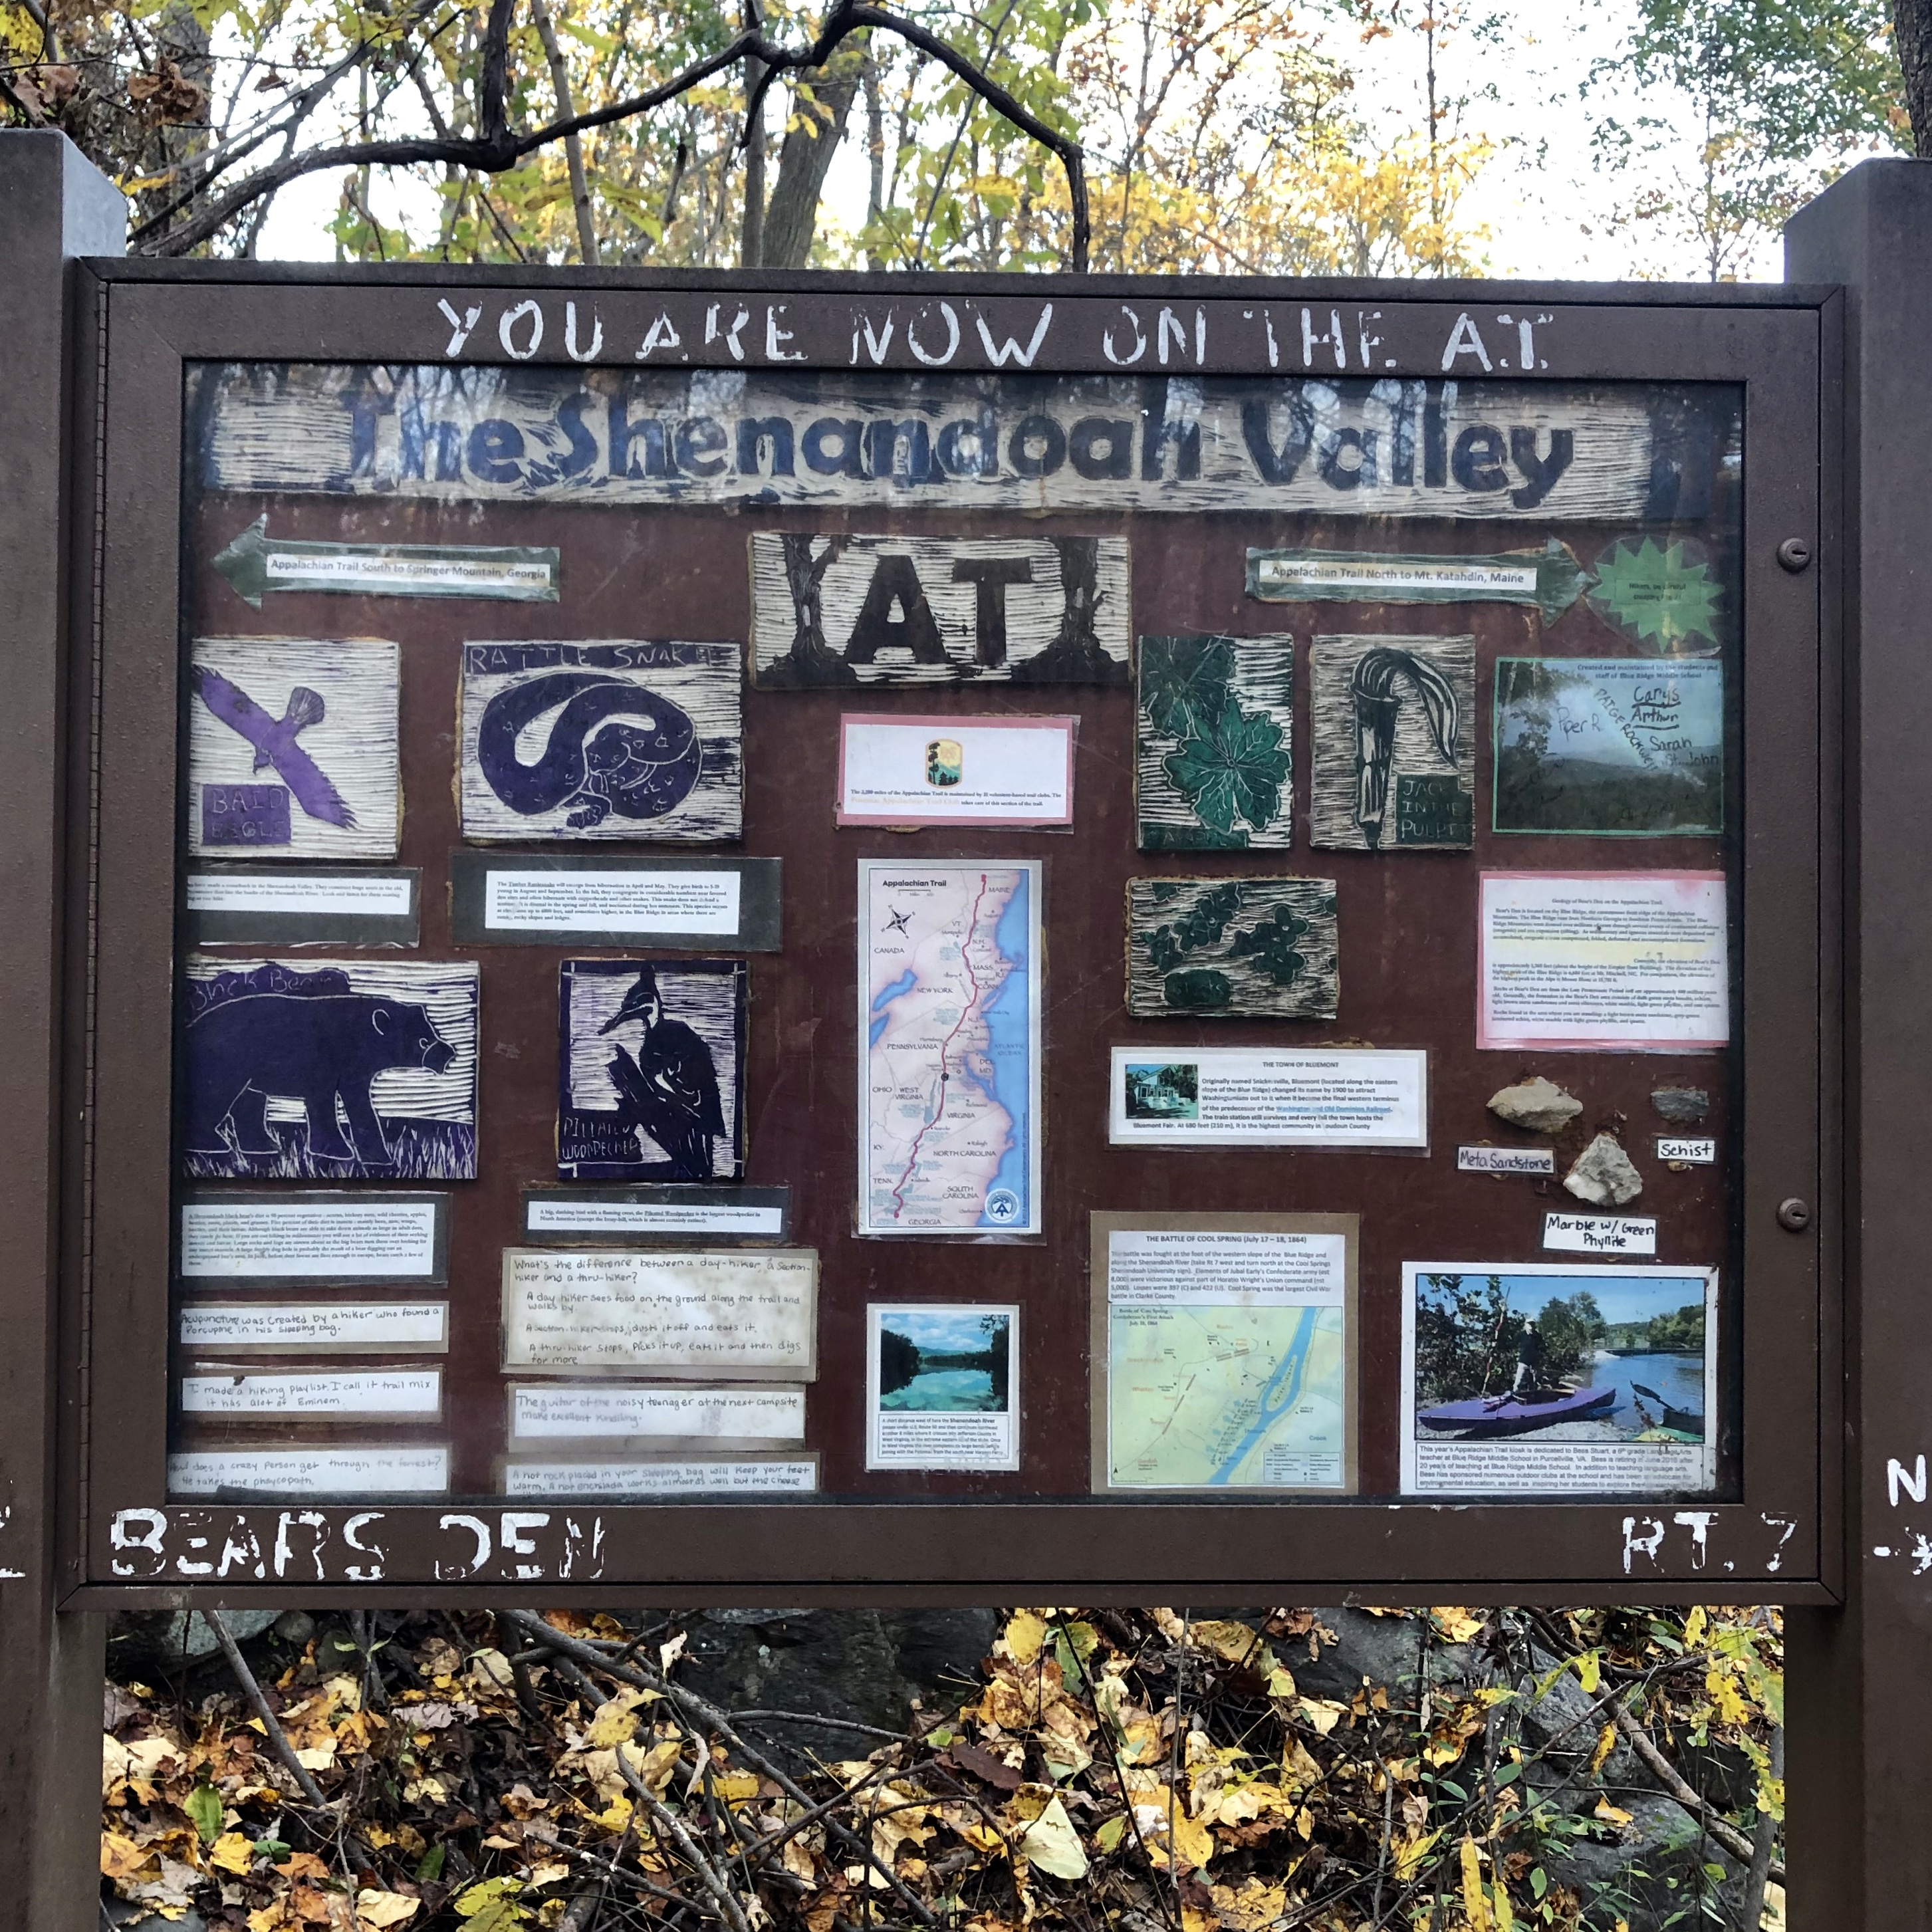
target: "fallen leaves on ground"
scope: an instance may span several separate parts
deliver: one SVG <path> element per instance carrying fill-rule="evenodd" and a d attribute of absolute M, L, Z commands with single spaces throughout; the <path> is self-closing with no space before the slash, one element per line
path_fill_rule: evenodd
<path fill-rule="evenodd" d="M 1636 1815 L 1612 1711 L 1621 1704 L 1667 1754 L 1727 1750 L 1742 1773 L 1738 1829 L 1783 1809 L 1768 1742 L 1782 1717 L 1781 1636 L 1774 1612 L 1719 1610 L 1501 1612 L 1436 1607 L 1371 1628 L 1412 1631 L 1414 1670 L 1353 1689 L 1326 1663 L 1336 1636 L 1306 1609 L 1192 1621 L 1184 1612 L 1018 1609 L 1009 1613 L 973 1696 L 915 1716 L 913 1729 L 859 1757 L 821 1760 L 790 1748 L 783 1731 L 719 1711 L 694 1691 L 676 1618 L 644 1634 L 607 1616 L 418 1612 L 386 1621 L 366 1659 L 337 1632 L 287 1654 L 261 1684 L 286 1746 L 326 1799 L 314 1810 L 238 1685 L 196 1696 L 128 1683 L 110 1686 L 103 1742 L 104 1886 L 164 1924 L 194 1910 L 226 1932 L 590 1932 L 625 1926 L 684 1932 L 1008 1932 L 1120 1925 L 1132 1932 L 1357 1932 L 1357 1928 L 1576 1928 L 1584 1904 L 1550 1870 L 1577 1840 L 1622 1844 Z"/>

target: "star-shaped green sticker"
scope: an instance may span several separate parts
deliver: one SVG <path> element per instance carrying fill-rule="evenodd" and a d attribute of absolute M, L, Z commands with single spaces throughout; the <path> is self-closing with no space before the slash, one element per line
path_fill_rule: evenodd
<path fill-rule="evenodd" d="M 1720 590 L 1706 562 L 1689 554 L 1681 541 L 1660 545 L 1647 536 L 1637 543 L 1621 539 L 1610 547 L 1597 561 L 1597 583 L 1588 594 L 1588 602 L 1598 614 L 1640 644 L 1659 655 L 1701 655 L 1696 640 L 1702 640 L 1712 650 L 1718 644 L 1714 625 Z"/>

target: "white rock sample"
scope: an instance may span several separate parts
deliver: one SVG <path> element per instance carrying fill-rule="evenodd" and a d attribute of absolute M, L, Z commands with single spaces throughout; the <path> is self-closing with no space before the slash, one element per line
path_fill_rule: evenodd
<path fill-rule="evenodd" d="M 1535 1132 L 1553 1135 L 1561 1132 L 1582 1112 L 1582 1102 L 1544 1077 L 1538 1077 L 1499 1090 L 1487 1102 L 1489 1109 L 1507 1122 Z"/>
<path fill-rule="evenodd" d="M 1599 1133 L 1585 1149 L 1564 1178 L 1563 1186 L 1572 1195 L 1597 1207 L 1621 1207 L 1638 1198 L 1643 1189 L 1639 1173 L 1617 1140 L 1608 1133 Z"/>

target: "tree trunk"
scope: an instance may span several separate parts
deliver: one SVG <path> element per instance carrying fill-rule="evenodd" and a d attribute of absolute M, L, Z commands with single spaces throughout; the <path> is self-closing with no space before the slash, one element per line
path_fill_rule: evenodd
<path fill-rule="evenodd" d="M 600 266 L 600 257 L 580 137 L 574 133 L 563 137 L 580 260 L 586 266 Z M 551 76 L 558 116 L 566 120 L 574 118 L 576 112 L 569 84 L 568 68 L 548 10 L 543 0 L 532 0 L 532 11 Z"/>
<path fill-rule="evenodd" d="M 798 116 L 799 124 L 788 129 L 781 148 L 778 178 L 765 217 L 761 266 L 797 268 L 806 266 L 814 236 L 818 207 L 830 163 L 844 136 L 852 106 L 860 86 L 865 57 L 855 48 L 849 58 L 834 58 L 813 86 L 818 108 L 830 111 L 829 124 L 818 113 Z"/>
<path fill-rule="evenodd" d="M 1905 98 L 1913 136 L 1914 150 L 1918 158 L 1932 159 L 1932 0 L 1892 0 L 1896 40 L 1904 74 Z"/>
<path fill-rule="evenodd" d="M 740 266 L 748 268 L 764 266 L 766 143 L 764 104 L 761 100 L 757 124 L 747 123 Z M 748 106 L 764 72 L 764 64 L 754 57 L 747 57 L 744 64 L 744 83 Z"/>

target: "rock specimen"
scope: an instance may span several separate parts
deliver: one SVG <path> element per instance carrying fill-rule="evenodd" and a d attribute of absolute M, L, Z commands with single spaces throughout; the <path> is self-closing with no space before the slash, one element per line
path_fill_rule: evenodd
<path fill-rule="evenodd" d="M 1710 1096 L 1707 1090 L 1684 1088 L 1664 1088 L 1652 1090 L 1651 1098 L 1653 1106 L 1660 1114 L 1670 1121 L 1688 1124 L 1702 1120 L 1709 1110 Z"/>
<path fill-rule="evenodd" d="M 1490 1109 L 1505 1121 L 1535 1132 L 1553 1135 L 1563 1130 L 1582 1111 L 1582 1103 L 1547 1079 L 1540 1076 L 1498 1090 L 1487 1102 Z"/>
<path fill-rule="evenodd" d="M 1637 1198 L 1643 1190 L 1640 1176 L 1618 1142 L 1608 1133 L 1600 1133 L 1591 1142 L 1564 1178 L 1563 1186 L 1573 1196 L 1598 1207 L 1620 1207 Z"/>

